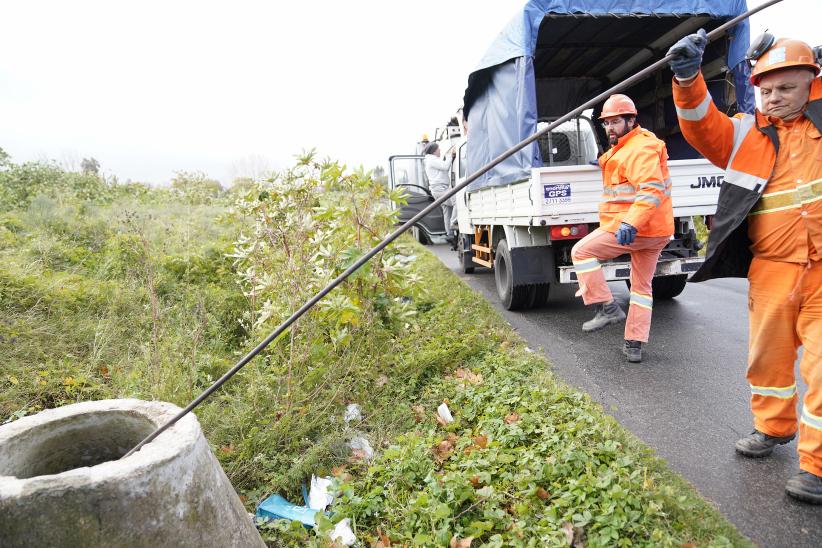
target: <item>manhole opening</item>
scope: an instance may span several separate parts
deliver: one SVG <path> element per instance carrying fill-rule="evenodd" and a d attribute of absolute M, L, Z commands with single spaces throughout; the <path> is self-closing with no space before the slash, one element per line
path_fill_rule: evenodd
<path fill-rule="evenodd" d="M 120 458 L 155 429 L 155 424 L 145 417 L 126 411 L 99 411 L 64 418 L 36 426 L 19 434 L 0 447 L 0 476 L 12 476 L 22 479 L 62 473 L 76 468 L 93 466 Z"/>

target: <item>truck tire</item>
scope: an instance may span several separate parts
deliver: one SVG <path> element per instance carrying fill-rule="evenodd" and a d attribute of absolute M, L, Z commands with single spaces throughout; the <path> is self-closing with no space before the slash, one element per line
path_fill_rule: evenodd
<path fill-rule="evenodd" d="M 675 298 L 682 293 L 686 286 L 688 277 L 687 275 L 677 275 L 673 276 L 654 277 L 652 280 L 652 292 L 655 299 L 667 300 Z M 630 280 L 625 280 L 629 290 L 631 287 Z"/>
<path fill-rule="evenodd" d="M 473 235 L 467 234 L 460 235 L 457 245 L 458 256 L 462 269 L 465 274 L 472 274 L 475 270 L 475 263 L 472 261 L 473 253 L 471 246 L 473 242 Z"/>
<path fill-rule="evenodd" d="M 423 245 L 429 245 L 430 241 L 425 233 L 423 229 L 416 225 L 413 225 L 410 230 L 413 238 Z"/>
<path fill-rule="evenodd" d="M 652 281 L 653 297 L 666 300 L 674 298 L 682 293 L 686 286 L 688 277 L 687 275 L 678 275 L 674 276 L 655 277 Z"/>
<path fill-rule="evenodd" d="M 532 299 L 529 308 L 543 308 L 547 303 L 550 291 L 550 283 L 543 283 L 541 284 L 535 284 L 531 286 L 533 289 Z"/>
<path fill-rule="evenodd" d="M 518 310 L 527 307 L 532 301 L 532 297 L 531 292 L 532 286 L 528 285 L 515 285 L 510 251 L 505 240 L 501 240 L 497 245 L 494 263 L 494 269 L 496 285 L 499 297 L 505 309 L 510 310 Z"/>

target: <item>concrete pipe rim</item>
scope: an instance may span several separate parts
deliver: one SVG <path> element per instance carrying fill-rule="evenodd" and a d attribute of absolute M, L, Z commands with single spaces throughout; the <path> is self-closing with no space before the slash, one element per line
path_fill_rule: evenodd
<path fill-rule="evenodd" d="M 52 484 L 70 482 L 74 487 L 79 487 L 120 480 L 124 477 L 148 473 L 158 465 L 195 450 L 196 443 L 203 437 L 195 414 L 189 414 L 136 453 L 124 459 L 120 457 L 155 429 L 179 413 L 180 407 L 166 402 L 131 399 L 111 399 L 78 403 L 39 412 L 0 426 L 0 497 L 14 496 L 24 490 L 48 490 Z M 73 431 L 93 433 L 96 423 L 102 423 L 109 433 L 114 426 L 128 429 L 120 434 L 119 447 L 109 452 L 104 460 L 87 466 L 76 459 L 77 447 L 68 447 L 66 458 L 69 462 L 65 470 L 59 465 L 42 465 L 23 461 L 43 448 L 71 437 Z M 31 475 L 31 471 L 44 473 Z"/>

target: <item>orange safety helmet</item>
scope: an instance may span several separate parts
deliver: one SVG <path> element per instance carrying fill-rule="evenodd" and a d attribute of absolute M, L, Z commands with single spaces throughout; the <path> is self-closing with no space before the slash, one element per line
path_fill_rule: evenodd
<path fill-rule="evenodd" d="M 756 60 L 750 78 L 751 83 L 758 86 L 761 77 L 766 73 L 781 69 L 793 67 L 811 69 L 815 75 L 819 73 L 821 67 L 816 62 L 813 50 L 809 45 L 802 41 L 793 39 L 779 38 L 758 57 L 750 56 Z"/>
<path fill-rule="evenodd" d="M 621 94 L 613 94 L 604 103 L 599 119 L 602 119 L 614 116 L 627 115 L 637 115 L 637 111 L 633 101 L 628 96 Z"/>

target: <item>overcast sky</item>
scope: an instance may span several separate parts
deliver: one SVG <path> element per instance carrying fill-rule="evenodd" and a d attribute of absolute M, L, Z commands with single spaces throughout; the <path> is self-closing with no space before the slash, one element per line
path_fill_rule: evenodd
<path fill-rule="evenodd" d="M 460 105 L 468 76 L 498 33 L 525 0 L 415 0 L 411 2 L 356 0 L 189 2 L 166 0 L 133 2 L 4 0 L 0 35 L 0 144 L 17 162 L 50 158 L 74 168 L 83 157 L 96 157 L 105 172 L 127 179 L 157 183 L 168 181 L 176 170 L 200 170 L 228 184 L 236 175 L 258 175 L 262 169 L 286 167 L 303 148 L 316 147 L 320 153 L 353 166 L 386 164 L 389 154 L 411 153 L 420 136 L 442 126 Z M 821 45 L 822 0 L 786 0 L 753 17 L 752 37 L 768 27 L 777 36 L 788 35 Z M 763 0 L 748 0 L 749 7 Z"/>

